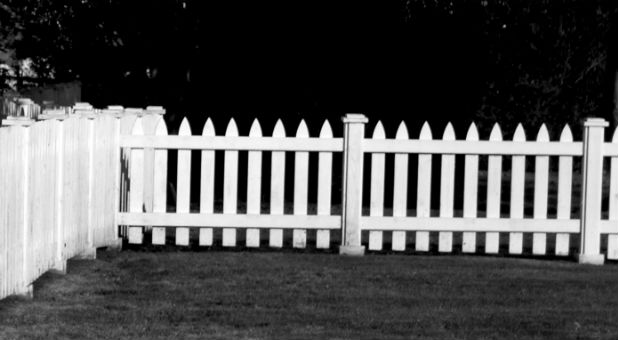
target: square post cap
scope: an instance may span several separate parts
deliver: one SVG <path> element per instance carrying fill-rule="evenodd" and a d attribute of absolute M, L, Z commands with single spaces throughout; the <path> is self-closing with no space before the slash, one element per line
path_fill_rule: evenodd
<path fill-rule="evenodd" d="M 605 127 L 609 126 L 609 124 L 606 120 L 602 118 L 590 117 L 591 118 L 586 118 L 584 125 L 586 127 Z"/>
<path fill-rule="evenodd" d="M 368 119 L 365 115 L 357 113 L 349 113 L 347 114 L 342 119 L 343 123 L 367 123 Z"/>

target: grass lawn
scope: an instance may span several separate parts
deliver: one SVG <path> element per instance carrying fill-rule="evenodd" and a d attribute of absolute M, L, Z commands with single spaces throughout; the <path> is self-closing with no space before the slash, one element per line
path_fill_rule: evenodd
<path fill-rule="evenodd" d="M 99 252 L 97 261 L 70 261 L 68 275 L 46 274 L 35 283 L 35 299 L 11 298 L 0 301 L 0 339 L 74 339 L 97 338 L 122 339 L 349 339 L 364 338 L 405 339 L 416 338 L 441 339 L 618 339 L 618 266 L 611 264 L 599 267 L 583 266 L 571 262 L 468 256 L 368 255 L 359 259 L 330 254 L 287 252 L 157 252 L 127 251 L 119 253 Z"/>

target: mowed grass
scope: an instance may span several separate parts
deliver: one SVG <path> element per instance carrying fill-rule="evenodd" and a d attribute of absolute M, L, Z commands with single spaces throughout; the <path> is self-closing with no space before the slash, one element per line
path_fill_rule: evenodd
<path fill-rule="evenodd" d="M 618 267 L 613 264 L 597 267 L 580 265 L 570 262 L 471 256 L 368 255 L 360 258 L 344 257 L 333 254 L 287 252 L 158 252 L 126 251 L 121 253 L 100 252 L 96 261 L 70 261 L 67 275 L 46 274 L 35 283 L 35 299 L 11 298 L 0 301 L 0 339 L 82 339 L 95 338 L 120 339 L 367 339 L 618 339 Z"/>

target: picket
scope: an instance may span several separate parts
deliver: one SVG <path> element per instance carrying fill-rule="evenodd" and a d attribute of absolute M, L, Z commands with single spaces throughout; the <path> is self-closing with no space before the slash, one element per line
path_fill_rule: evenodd
<path fill-rule="evenodd" d="M 176 207 L 176 213 L 186 213 L 190 212 L 190 194 L 191 172 L 191 150 L 179 150 L 178 153 L 177 166 Z M 189 246 L 189 228 L 183 227 L 177 227 L 175 234 L 175 241 L 176 245 Z M 184 118 L 180 126 L 178 134 L 180 136 L 189 136 L 192 134 L 190 125 L 186 117 Z"/>
<path fill-rule="evenodd" d="M 477 217 L 478 185 L 479 157 L 478 155 L 465 155 L 464 187 L 463 218 L 473 218 Z M 476 250 L 476 232 L 464 232 L 462 236 L 462 252 L 467 253 L 474 253 Z M 479 137 L 476 125 L 472 123 L 467 132 L 466 141 L 478 141 Z"/>
<path fill-rule="evenodd" d="M 223 214 L 237 214 L 238 171 L 238 151 L 224 151 L 224 182 L 223 205 Z M 232 247 L 236 246 L 236 228 L 224 228 L 223 230 L 222 243 L 224 247 Z M 234 119 L 230 119 L 226 130 L 225 135 L 233 137 L 238 135 L 238 130 Z"/>
<path fill-rule="evenodd" d="M 418 171 L 417 194 L 417 217 L 429 217 L 431 213 L 431 180 L 432 154 L 419 154 L 418 159 Z M 429 233 L 426 231 L 416 231 L 416 242 L 415 247 L 416 251 L 429 251 Z M 421 129 L 419 140 L 431 140 L 432 136 L 429 124 L 425 121 Z"/>
<path fill-rule="evenodd" d="M 571 215 L 572 184 L 573 168 L 573 157 L 569 156 L 559 156 L 557 204 L 557 218 L 564 220 L 570 219 Z M 563 233 L 556 234 L 555 253 L 559 256 L 567 256 L 569 253 L 569 249 L 570 235 Z M 573 139 L 571 131 L 568 125 L 566 125 L 561 132 L 560 141 L 566 143 L 572 142 Z M 610 213 L 611 215 L 613 210 L 610 207 Z M 608 256 L 609 258 L 610 251 L 608 247 Z M 618 139 L 613 139 L 617 141 Z M 611 178 L 616 178 L 612 176 Z"/>
<path fill-rule="evenodd" d="M 549 173 L 549 156 L 536 156 L 535 163 L 534 201 L 533 218 L 538 219 L 547 219 Z M 532 251 L 534 255 L 544 255 L 546 252 L 546 233 L 533 233 L 533 247 Z M 544 123 L 537 134 L 537 142 L 542 143 L 549 142 L 549 134 Z"/>
<path fill-rule="evenodd" d="M 455 176 L 455 155 L 443 154 L 441 161 L 440 208 L 440 217 L 453 217 L 454 211 L 454 198 Z M 439 252 L 452 252 L 453 235 L 452 232 L 439 232 Z M 451 124 L 448 122 L 443 135 L 443 140 L 454 140 L 456 139 L 454 130 Z"/>
<path fill-rule="evenodd" d="M 372 153 L 371 160 L 371 180 L 370 195 L 370 216 L 383 216 L 384 210 L 384 192 L 385 170 L 385 153 Z M 369 233 L 369 250 L 382 250 L 383 244 L 383 232 L 372 230 Z M 379 120 L 374 129 L 372 139 L 385 139 L 385 134 L 384 129 L 381 122 Z"/>
<path fill-rule="evenodd" d="M 502 166 L 502 156 L 496 155 L 488 156 L 487 185 L 487 208 L 486 216 L 489 218 L 500 218 L 501 198 L 501 188 Z M 498 253 L 499 249 L 499 232 L 487 232 L 485 242 L 485 253 Z M 502 141 L 502 134 L 499 125 L 496 123 L 492 129 L 489 140 L 492 141 Z"/>
<path fill-rule="evenodd" d="M 609 220 L 614 221 L 618 220 L 618 157 L 611 157 L 610 166 L 610 176 L 609 199 Z M 613 260 L 618 259 L 618 233 L 613 233 L 608 235 L 607 258 Z M 618 127 L 614 131 L 612 138 L 612 143 L 618 143 Z"/>
<path fill-rule="evenodd" d="M 272 215 L 283 215 L 284 211 L 284 195 L 285 173 L 285 152 L 277 151 L 272 153 L 271 164 L 270 213 Z M 269 246 L 279 248 L 283 246 L 283 229 L 270 229 L 269 238 Z M 281 138 L 285 137 L 285 131 L 282 121 L 278 120 L 271 135 L 276 138 Z"/>
<path fill-rule="evenodd" d="M 332 159 L 332 152 L 319 152 L 318 157 L 318 184 L 317 207 L 317 214 L 320 216 L 327 216 L 331 215 L 331 211 Z M 330 230 L 326 229 L 318 229 L 316 233 L 316 248 L 321 249 L 327 249 L 330 245 Z M 327 119 L 322 126 L 319 136 L 320 139 L 333 139 L 332 129 Z"/>
<path fill-rule="evenodd" d="M 262 152 L 258 151 L 248 151 L 247 196 L 247 214 L 261 214 L 261 192 L 262 170 Z M 246 232 L 246 247 L 260 247 L 260 229 L 250 228 Z M 262 133 L 259 121 L 255 118 L 250 129 L 249 136 L 257 139 L 258 138 L 262 137 Z"/>
<path fill-rule="evenodd" d="M 512 156 L 511 175 L 510 213 L 510 218 L 520 219 L 524 217 L 524 204 L 525 182 L 525 156 Z M 509 254 L 522 254 L 523 250 L 523 233 L 517 232 L 509 233 Z M 522 124 L 518 124 L 513 137 L 513 142 L 526 142 L 526 137 Z"/>
<path fill-rule="evenodd" d="M 129 174 L 129 212 L 143 212 L 143 189 L 144 149 L 130 149 Z M 132 244 L 142 244 L 143 240 L 143 232 L 142 227 L 130 226 L 128 232 L 128 242 Z M 135 120 L 131 133 L 133 135 L 143 135 L 143 131 L 141 117 Z M 66 139 L 69 139 L 69 135 L 65 133 Z M 66 177 L 70 178 L 68 172 Z M 69 132 L 67 128 L 65 131 Z"/>
<path fill-rule="evenodd" d="M 309 156 L 308 152 L 304 151 L 295 152 L 294 191 L 294 196 L 293 215 L 307 215 L 308 184 Z M 306 248 L 306 243 L 307 233 L 305 229 L 293 229 L 293 239 L 292 243 L 294 248 Z M 304 120 L 300 121 L 296 134 L 296 138 L 303 139 L 309 137 L 308 129 Z"/>
<path fill-rule="evenodd" d="M 153 204 L 152 211 L 156 213 L 162 213 L 167 211 L 167 175 L 168 151 L 164 149 L 158 149 L 154 151 L 153 160 Z M 166 229 L 163 227 L 153 227 L 152 232 L 152 244 L 157 245 L 164 245 L 166 242 Z M 168 134 L 166 123 L 163 119 L 160 119 L 157 124 L 154 133 L 157 136 L 163 136 Z"/>
<path fill-rule="evenodd" d="M 407 198 L 408 176 L 408 159 L 409 155 L 404 153 L 395 153 L 394 174 L 393 207 L 393 216 L 399 217 L 407 215 Z M 405 250 L 406 244 L 406 231 L 393 231 L 391 248 L 395 251 L 401 251 Z M 401 122 L 398 128 L 395 139 L 400 140 L 405 140 L 409 138 L 407 129 L 405 123 Z"/>
<path fill-rule="evenodd" d="M 215 172 L 215 150 L 203 150 L 201 153 L 201 173 L 200 196 L 200 213 L 208 214 L 214 212 L 214 194 Z M 199 246 L 211 246 L 213 243 L 213 228 L 200 228 L 199 235 Z M 208 118 L 203 128 L 202 136 L 207 137 L 215 136 L 215 130 L 211 119 Z"/>

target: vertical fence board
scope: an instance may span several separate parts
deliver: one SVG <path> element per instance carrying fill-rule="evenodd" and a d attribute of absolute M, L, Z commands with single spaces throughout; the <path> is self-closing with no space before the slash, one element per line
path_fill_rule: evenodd
<path fill-rule="evenodd" d="M 168 151 L 165 149 L 159 149 L 154 151 L 153 160 L 153 212 L 158 213 L 165 213 L 167 210 L 167 175 Z M 166 241 L 166 231 L 165 227 L 154 227 L 152 230 L 152 244 L 157 245 L 164 245 Z M 154 133 L 157 136 L 166 136 L 168 132 L 164 119 L 160 119 L 157 124 Z"/>
<path fill-rule="evenodd" d="M 443 154 L 441 161 L 441 171 L 440 194 L 440 217 L 453 217 L 454 209 L 454 197 L 455 175 L 455 156 L 453 155 Z M 452 232 L 439 232 L 439 252 L 452 252 L 453 235 Z M 456 140 L 455 133 L 451 124 L 448 122 L 443 135 L 443 140 Z"/>
<path fill-rule="evenodd" d="M 317 210 L 317 215 L 331 215 L 332 171 L 332 152 L 319 152 L 318 159 L 318 187 Z M 316 248 L 321 249 L 325 249 L 330 247 L 330 230 L 318 230 L 316 237 Z M 321 129 L 319 137 L 322 139 L 329 139 L 333 137 L 332 130 L 328 120 L 325 120 Z"/>
<path fill-rule="evenodd" d="M 609 206 L 609 220 L 615 221 L 618 220 L 618 157 L 611 157 L 610 170 Z M 607 254 L 607 258 L 614 260 L 618 259 L 618 234 L 609 234 L 608 237 Z M 618 127 L 614 132 L 612 139 L 612 143 L 618 143 Z M 569 213 L 570 211 L 570 203 L 569 205 Z M 566 168 L 569 165 L 565 165 Z M 566 173 L 569 170 L 565 170 Z M 566 211 L 566 208 L 562 209 Z"/>
<path fill-rule="evenodd" d="M 224 151 L 224 187 L 223 210 L 223 214 L 237 214 L 237 203 L 238 181 L 238 151 Z M 222 243 L 224 247 L 232 247 L 236 246 L 236 228 L 223 228 L 223 238 Z M 238 130 L 236 126 L 235 121 L 231 118 L 226 130 L 226 136 L 238 136 Z"/>
<path fill-rule="evenodd" d="M 294 188 L 294 202 L 293 211 L 294 215 L 307 215 L 308 183 L 308 172 L 309 168 L 308 159 L 309 155 L 308 152 L 295 152 Z M 306 248 L 306 229 L 293 229 L 293 248 Z M 308 138 L 309 136 L 308 130 L 304 120 L 301 120 L 296 133 L 296 138 Z"/>
<path fill-rule="evenodd" d="M 524 203 L 525 181 L 525 156 L 512 156 L 511 179 L 510 215 L 511 218 L 524 218 Z M 511 232 L 509 235 L 509 254 L 521 254 L 523 250 L 523 233 L 519 232 Z M 526 141 L 525 133 L 522 125 L 520 123 L 517 127 L 513 137 L 513 142 L 522 142 Z"/>
<path fill-rule="evenodd" d="M 384 192 L 385 170 L 385 153 L 373 153 L 371 157 L 371 172 L 370 203 L 370 216 L 383 216 L 384 208 Z M 383 244 L 383 231 L 369 231 L 369 250 L 382 250 Z M 377 140 L 380 139 L 385 139 L 385 132 L 382 124 L 379 120 L 374 129 L 372 138 Z"/>
<path fill-rule="evenodd" d="M 283 215 L 284 211 L 284 195 L 285 173 L 285 152 L 272 152 L 271 165 L 271 191 L 270 214 L 275 215 Z M 272 247 L 282 247 L 283 243 L 283 229 L 270 229 L 269 246 Z M 273 131 L 272 137 L 285 137 L 285 130 L 281 121 L 282 120 L 278 120 Z"/>
<path fill-rule="evenodd" d="M 262 151 L 249 151 L 248 155 L 247 192 L 247 214 L 260 214 L 261 210 L 261 192 L 262 170 Z M 260 230 L 256 228 L 249 228 L 246 232 L 246 247 L 260 247 Z M 249 137 L 258 139 L 262 137 L 262 132 L 259 122 L 256 118 L 252 125 L 249 133 Z"/>
<path fill-rule="evenodd" d="M 465 155 L 464 186 L 463 217 L 468 218 L 477 218 L 478 183 L 479 155 Z M 462 252 L 467 253 L 474 253 L 476 250 L 476 232 L 464 232 L 462 236 Z M 478 131 L 474 123 L 472 123 L 467 131 L 466 140 L 469 141 L 478 141 L 479 139 Z"/>
<path fill-rule="evenodd" d="M 501 198 L 501 188 L 502 166 L 502 156 L 495 156 L 493 155 L 488 157 L 487 191 L 487 218 L 500 218 Z M 485 249 L 485 253 L 498 253 L 499 249 L 499 232 L 486 232 Z M 489 141 L 502 141 L 502 134 L 499 125 L 495 124 L 490 134 Z"/>
<path fill-rule="evenodd" d="M 129 211 L 139 213 L 143 212 L 143 171 L 144 153 L 143 149 L 130 149 L 129 174 Z M 128 242 L 132 244 L 141 244 L 143 241 L 143 231 L 142 227 L 136 227 L 129 227 L 128 234 Z M 135 120 L 134 125 L 131 131 L 131 135 L 143 135 L 143 132 L 141 118 Z"/>
<path fill-rule="evenodd" d="M 533 217 L 536 219 L 547 219 L 548 196 L 549 170 L 549 156 L 536 156 L 535 162 L 534 205 Z M 546 252 L 546 233 L 533 233 L 533 255 L 544 255 Z M 549 142 L 549 135 L 545 124 L 543 124 L 540 129 L 537 136 L 537 142 Z"/>
<path fill-rule="evenodd" d="M 201 174 L 200 197 L 200 213 L 213 213 L 214 209 L 214 191 L 215 169 L 215 150 L 203 150 L 201 153 Z M 213 228 L 200 228 L 199 235 L 199 246 L 211 246 L 213 243 Z M 215 130 L 211 119 L 208 118 L 203 128 L 202 135 L 205 136 L 215 136 Z"/>
<path fill-rule="evenodd" d="M 178 150 L 177 179 L 177 194 L 176 211 L 179 213 L 190 213 L 190 194 L 191 172 L 191 150 Z M 185 227 L 176 228 L 176 245 L 189 246 L 189 228 Z M 180 126 L 178 134 L 180 136 L 189 136 L 192 134 L 190 124 L 185 116 Z"/>
<path fill-rule="evenodd" d="M 431 180 L 432 154 L 419 154 L 418 159 L 418 173 L 417 196 L 417 217 L 430 217 L 431 211 Z M 418 231 L 416 234 L 416 243 L 415 247 L 416 251 L 429 251 L 429 232 L 423 231 Z M 422 127 L 419 138 L 419 140 L 432 140 L 432 134 L 428 123 L 426 121 Z"/>
<path fill-rule="evenodd" d="M 408 161 L 409 155 L 402 153 L 395 154 L 394 173 L 393 209 L 393 216 L 398 217 L 405 217 L 407 214 L 407 200 L 408 178 Z M 392 231 L 392 243 L 391 248 L 395 251 L 404 251 L 406 246 L 406 231 Z M 405 140 L 409 139 L 408 131 L 404 122 L 401 122 L 398 128 L 395 139 L 400 140 Z"/>

